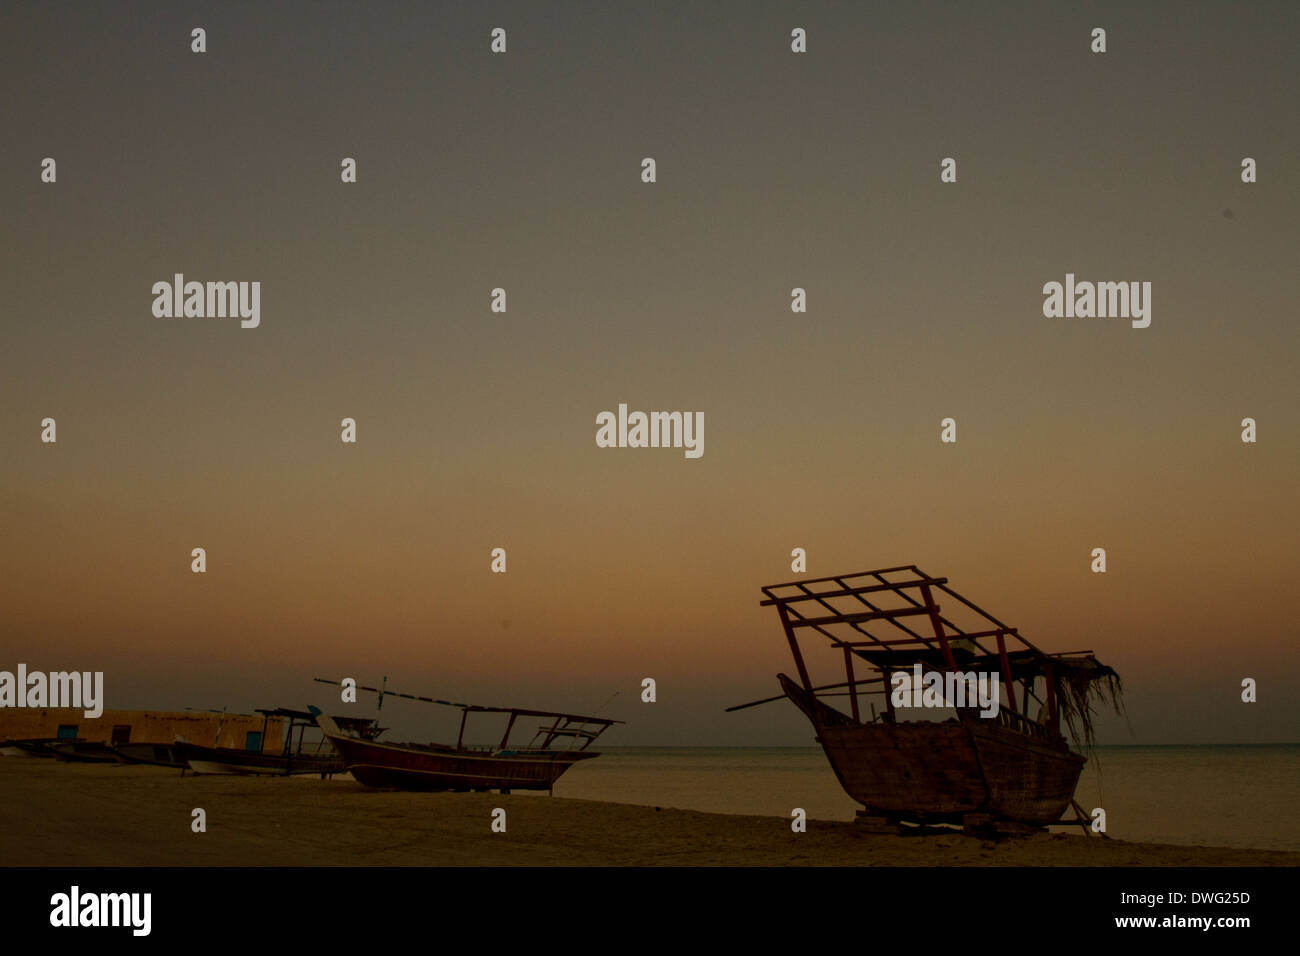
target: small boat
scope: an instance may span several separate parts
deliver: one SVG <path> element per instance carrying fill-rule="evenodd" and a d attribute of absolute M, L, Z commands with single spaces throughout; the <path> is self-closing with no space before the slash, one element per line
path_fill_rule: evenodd
<path fill-rule="evenodd" d="M 317 773 L 326 776 L 343 771 L 343 762 L 336 753 L 320 754 L 289 754 L 242 751 L 234 748 L 207 747 L 179 740 L 173 745 L 176 753 L 195 774 L 288 775 Z"/>
<path fill-rule="evenodd" d="M 946 823 L 1041 826 L 1085 821 L 1072 797 L 1085 761 L 1060 732 L 1063 720 L 1075 742 L 1092 743 L 1093 702 L 1107 699 L 1120 712 L 1120 677 L 1088 651 L 1048 654 L 947 586 L 947 579 L 929 576 L 913 565 L 765 586 L 762 604 L 777 609 L 799 677 L 777 674 L 782 695 L 729 708 L 735 710 L 788 698 L 808 719 L 843 789 L 866 809 L 858 815 L 882 823 Z M 811 631 L 828 639 L 848 679 L 822 685 L 813 681 L 798 637 Z M 829 697 L 847 698 L 849 713 L 825 703 Z M 951 597 L 955 605 L 944 614 L 935 596 Z M 978 686 L 983 696 L 978 702 L 967 694 Z M 1061 820 L 1072 805 L 1077 818 Z M 1040 705 L 1031 718 L 1031 700 Z M 915 717 L 918 707 L 929 719 Z M 919 617 L 921 627 L 906 623 Z"/>
<path fill-rule="evenodd" d="M 52 758 L 55 754 L 49 749 L 49 745 L 68 738 L 53 738 L 7 739 L 0 742 L 0 756 L 13 757 L 23 757 Z"/>
<path fill-rule="evenodd" d="M 265 742 L 265 729 L 272 718 L 288 719 L 283 747 L 281 751 L 251 750 L 203 746 L 178 739 L 173 746 L 175 755 L 196 774 L 291 775 L 317 774 L 327 777 L 344 771 L 344 761 L 327 740 L 321 739 L 313 752 L 304 750 L 303 733 L 308 728 L 316 729 L 316 719 L 312 713 L 282 708 L 256 710 L 264 716 L 264 732 L 258 736 L 260 742 Z M 382 731 L 374 721 L 342 717 L 337 719 L 361 738 L 372 738 Z M 293 740 L 295 729 L 299 732 L 296 747 Z"/>
<path fill-rule="evenodd" d="M 188 765 L 178 752 L 175 744 L 138 742 L 112 745 L 114 751 L 124 762 L 136 764 L 147 764 L 167 767 L 184 768 Z"/>
<path fill-rule="evenodd" d="M 322 731 L 338 751 L 348 772 L 365 786 L 427 791 L 471 791 L 552 790 L 556 780 L 574 764 L 600 755 L 586 748 L 612 725 L 623 722 L 613 719 L 517 708 L 470 705 L 365 687 L 359 688 L 388 695 L 454 707 L 463 711 L 457 745 L 406 743 L 383 743 L 346 734 L 333 719 L 310 707 Z M 464 744 L 466 721 L 471 713 L 509 715 L 505 732 L 498 746 L 477 749 Z M 519 718 L 541 718 L 543 722 L 527 747 L 510 747 L 509 738 Z"/>
<path fill-rule="evenodd" d="M 107 743 L 77 739 L 64 739 L 49 743 L 45 746 L 56 759 L 66 762 L 91 763 L 118 763 L 120 758 Z"/>

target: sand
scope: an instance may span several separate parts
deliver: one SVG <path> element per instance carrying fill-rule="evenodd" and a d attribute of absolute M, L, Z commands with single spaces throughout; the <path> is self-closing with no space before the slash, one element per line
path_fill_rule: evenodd
<path fill-rule="evenodd" d="M 871 833 L 852 823 L 809 821 L 806 833 L 793 833 L 788 819 L 717 814 L 519 794 L 426 794 L 368 789 L 350 779 L 197 776 L 149 766 L 69 764 L 44 759 L 0 758 L 0 859 L 7 865 L 111 866 L 414 865 L 552 866 L 575 865 L 837 865 L 1298 866 L 1300 853 L 1134 843 L 1085 837 L 1079 830 L 993 840 L 949 830 L 908 836 Z M 192 809 L 206 810 L 207 832 L 191 832 Z M 491 832 L 493 809 L 506 810 L 506 833 Z"/>

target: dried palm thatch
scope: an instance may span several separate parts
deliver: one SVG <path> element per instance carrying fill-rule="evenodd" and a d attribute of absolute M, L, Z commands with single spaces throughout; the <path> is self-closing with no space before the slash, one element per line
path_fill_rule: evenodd
<path fill-rule="evenodd" d="M 1102 708 L 1108 706 L 1118 715 L 1124 715 L 1122 681 L 1114 669 L 1101 663 L 1091 654 L 1075 657 L 1055 657 L 1051 668 L 1060 715 L 1076 745 L 1094 746 L 1094 719 Z"/>

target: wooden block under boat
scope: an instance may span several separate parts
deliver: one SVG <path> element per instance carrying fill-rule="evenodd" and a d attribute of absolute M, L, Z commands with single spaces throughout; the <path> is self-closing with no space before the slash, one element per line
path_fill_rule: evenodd
<path fill-rule="evenodd" d="M 866 833 L 895 834 L 900 831 L 900 824 L 896 818 L 875 814 L 867 810 L 858 810 L 854 822 Z"/>

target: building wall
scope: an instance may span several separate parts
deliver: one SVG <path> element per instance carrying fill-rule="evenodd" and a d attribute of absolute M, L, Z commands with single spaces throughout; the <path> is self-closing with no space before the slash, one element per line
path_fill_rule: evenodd
<path fill-rule="evenodd" d="M 126 710 L 105 710 L 98 719 L 87 719 L 79 708 L 0 708 L 0 739 L 21 739 L 57 737 L 60 724 L 77 726 L 76 736 L 95 742 L 110 742 L 115 727 L 130 726 L 129 742 L 170 743 L 178 736 L 196 744 L 244 749 L 247 731 L 262 732 L 264 720 L 263 715 L 220 714 Z M 276 753 L 281 749 L 284 735 L 284 719 L 275 716 L 268 721 L 262 747 Z"/>

